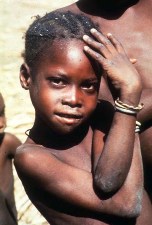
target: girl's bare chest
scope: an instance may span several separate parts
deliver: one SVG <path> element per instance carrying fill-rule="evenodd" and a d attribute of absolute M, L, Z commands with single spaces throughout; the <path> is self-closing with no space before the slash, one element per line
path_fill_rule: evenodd
<path fill-rule="evenodd" d="M 64 162 L 69 165 L 73 166 L 80 169 L 83 169 L 90 172 L 91 170 L 92 165 L 91 164 L 91 149 L 87 149 L 77 146 L 76 146 L 71 149 L 59 151 L 55 151 L 55 150 L 52 152 L 55 156 L 63 162 Z"/>

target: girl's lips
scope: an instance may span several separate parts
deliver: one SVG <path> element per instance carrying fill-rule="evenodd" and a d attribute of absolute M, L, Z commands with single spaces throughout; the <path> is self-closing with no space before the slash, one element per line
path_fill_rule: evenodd
<path fill-rule="evenodd" d="M 78 119 L 82 118 L 82 115 L 81 114 L 77 114 L 65 113 L 57 113 L 58 116 L 65 118 L 71 118 Z"/>
<path fill-rule="evenodd" d="M 78 123 L 82 118 L 82 115 L 78 114 L 69 114 L 60 113 L 56 114 L 56 115 L 60 121 L 66 124 L 70 125 Z"/>

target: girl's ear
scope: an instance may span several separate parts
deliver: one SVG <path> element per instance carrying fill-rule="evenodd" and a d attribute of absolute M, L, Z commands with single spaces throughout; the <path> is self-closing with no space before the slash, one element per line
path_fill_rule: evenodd
<path fill-rule="evenodd" d="M 30 89 L 29 88 L 29 84 L 30 86 L 31 80 L 30 69 L 26 63 L 25 63 L 21 65 L 20 72 L 20 81 L 22 88 L 24 88 L 26 90 Z"/>

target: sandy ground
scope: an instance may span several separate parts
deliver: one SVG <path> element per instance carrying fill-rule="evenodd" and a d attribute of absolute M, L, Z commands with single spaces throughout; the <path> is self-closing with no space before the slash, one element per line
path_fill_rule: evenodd
<path fill-rule="evenodd" d="M 24 141 L 26 137 L 24 133 L 27 129 L 31 127 L 33 121 L 34 115 L 34 111 L 29 98 L 28 92 L 22 89 L 20 85 L 18 77 L 19 73 L 19 69 L 22 62 L 21 53 L 24 47 L 24 38 L 23 40 L 24 33 L 28 26 L 33 21 L 32 16 L 37 15 L 43 15 L 47 12 L 51 11 L 55 9 L 69 4 L 75 2 L 75 0 L 58 0 L 54 1 L 48 0 L 0 0 L 0 28 L 1 32 L 0 39 L 0 91 L 3 95 L 5 100 L 6 105 L 7 127 L 7 131 L 12 133 L 16 135 L 20 140 Z M 17 209 L 18 209 L 19 225 L 25 225 L 29 224 L 34 225 L 41 225 L 47 224 L 44 219 L 40 216 L 27 197 L 17 176 L 14 171 L 15 177 L 15 194 Z"/>

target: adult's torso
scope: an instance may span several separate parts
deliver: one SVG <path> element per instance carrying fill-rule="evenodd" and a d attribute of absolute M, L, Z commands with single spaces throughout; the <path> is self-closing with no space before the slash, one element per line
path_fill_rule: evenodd
<path fill-rule="evenodd" d="M 98 9 L 98 12 L 89 12 L 85 9 L 78 7 L 76 3 L 69 6 L 59 10 L 61 11 L 70 10 L 76 13 L 83 13 L 90 17 L 93 21 L 98 23 L 101 31 L 105 34 L 109 33 L 109 32 L 113 34 L 123 45 L 127 54 L 131 58 L 136 58 L 137 60 L 135 66 L 141 75 L 144 88 L 152 88 L 152 63 L 151 65 L 152 57 L 152 12 L 152 0 L 144 0 L 146 1 L 141 0 L 136 4 L 120 13 L 114 13 L 108 12 L 100 15 L 100 9 Z"/>

